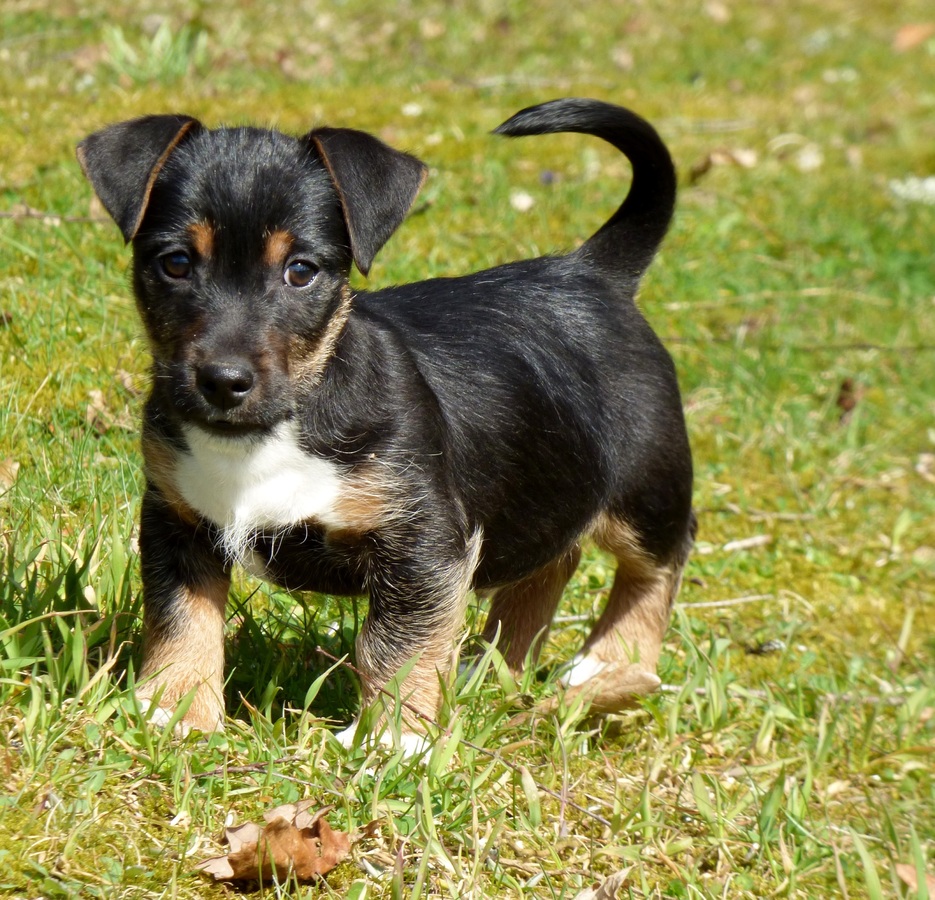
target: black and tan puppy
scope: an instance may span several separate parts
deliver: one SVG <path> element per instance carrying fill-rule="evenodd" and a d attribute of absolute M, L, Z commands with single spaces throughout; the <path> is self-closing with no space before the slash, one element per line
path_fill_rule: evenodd
<path fill-rule="evenodd" d="M 610 710 L 658 686 L 655 665 L 693 535 L 691 460 L 673 363 L 633 302 L 639 281 L 668 228 L 677 187 L 671 158 L 652 126 L 625 109 L 590 100 L 566 99 L 523 110 L 496 130 L 511 136 L 573 131 L 605 139 L 629 157 L 634 175 L 626 201 L 594 236 L 568 255 L 519 262 L 471 275 L 354 294 L 347 284 L 352 262 L 366 274 L 376 253 L 404 218 L 425 177 L 422 163 L 359 131 L 321 127 L 300 138 L 252 128 L 208 129 L 188 116 L 151 116 L 107 127 L 80 143 L 78 160 L 133 251 L 134 290 L 153 354 L 152 387 L 143 422 L 146 487 L 140 536 L 145 612 L 142 693 L 169 709 L 187 692 L 198 690 L 185 720 L 202 731 L 221 728 L 225 605 L 234 562 L 289 589 L 369 596 L 369 614 L 356 643 L 365 702 L 414 657 L 400 693 L 415 708 L 433 715 L 439 700 L 439 673 L 449 673 L 470 590 L 493 594 L 485 637 L 498 637 L 508 664 L 517 669 L 546 632 L 561 594 L 579 559 L 579 541 L 590 535 L 618 561 L 607 607 L 565 677 L 569 689 L 586 691 L 597 709 Z M 419 722 L 409 719 L 410 741 L 418 738 Z"/>

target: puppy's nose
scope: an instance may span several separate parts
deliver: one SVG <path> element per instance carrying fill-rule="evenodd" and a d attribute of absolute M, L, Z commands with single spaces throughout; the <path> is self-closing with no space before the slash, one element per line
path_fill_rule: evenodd
<path fill-rule="evenodd" d="M 228 360 L 223 362 L 208 363 L 198 367 L 196 374 L 196 383 L 199 391 L 210 404 L 222 410 L 230 410 L 240 405 L 253 389 L 255 377 L 253 368 L 244 360 Z"/>

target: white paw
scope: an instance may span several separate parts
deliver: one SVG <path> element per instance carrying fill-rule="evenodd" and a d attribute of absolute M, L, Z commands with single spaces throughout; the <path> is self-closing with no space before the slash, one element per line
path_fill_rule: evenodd
<path fill-rule="evenodd" d="M 364 749 L 370 749 L 377 745 L 402 750 L 403 755 L 406 759 L 424 755 L 431 747 L 428 735 L 420 733 L 406 732 L 400 735 L 398 746 L 388 729 L 384 728 L 377 736 L 371 735 L 366 735 L 361 743 Z M 345 749 L 352 749 L 359 722 L 355 719 L 347 728 L 335 733 L 335 737 Z"/>
<path fill-rule="evenodd" d="M 400 736 L 400 747 L 405 758 L 409 759 L 424 756 L 431 748 L 431 746 L 428 735 L 425 734 L 411 733 L 405 733 Z"/>
<path fill-rule="evenodd" d="M 579 653 L 573 660 L 568 670 L 561 676 L 560 681 L 565 687 L 571 688 L 581 686 L 607 669 L 610 664 L 606 662 Z"/>
<path fill-rule="evenodd" d="M 138 702 L 140 710 L 145 720 L 151 725 L 160 728 L 167 728 L 171 721 L 174 712 L 161 706 L 154 706 L 149 698 L 139 698 Z M 175 725 L 174 731 L 177 736 L 185 737 L 190 733 L 191 727 L 187 722 L 181 721 Z"/>
<path fill-rule="evenodd" d="M 349 726 L 342 730 L 335 733 L 335 737 L 342 746 L 346 749 L 351 749 L 353 745 L 354 739 L 358 725 L 358 721 L 354 720 Z"/>

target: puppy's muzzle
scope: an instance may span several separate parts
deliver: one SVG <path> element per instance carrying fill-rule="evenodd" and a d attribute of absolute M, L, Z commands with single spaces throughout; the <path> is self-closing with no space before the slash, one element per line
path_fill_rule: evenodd
<path fill-rule="evenodd" d="M 197 388 L 202 397 L 213 407 L 224 412 L 232 410 L 243 404 L 253 390 L 256 380 L 256 374 L 251 364 L 242 358 L 233 358 L 225 360 L 206 363 L 196 368 L 195 379 Z"/>

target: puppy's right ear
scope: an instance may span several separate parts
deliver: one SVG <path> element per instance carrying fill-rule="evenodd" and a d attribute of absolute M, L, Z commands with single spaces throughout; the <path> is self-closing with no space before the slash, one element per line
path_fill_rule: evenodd
<path fill-rule="evenodd" d="M 77 157 L 82 169 L 105 208 L 119 227 L 128 244 L 138 231 L 146 210 L 153 185 L 162 167 L 172 152 L 186 136 L 203 127 L 195 118 L 179 115 L 158 115 L 140 118 L 109 126 L 88 136 L 77 147 Z"/>

